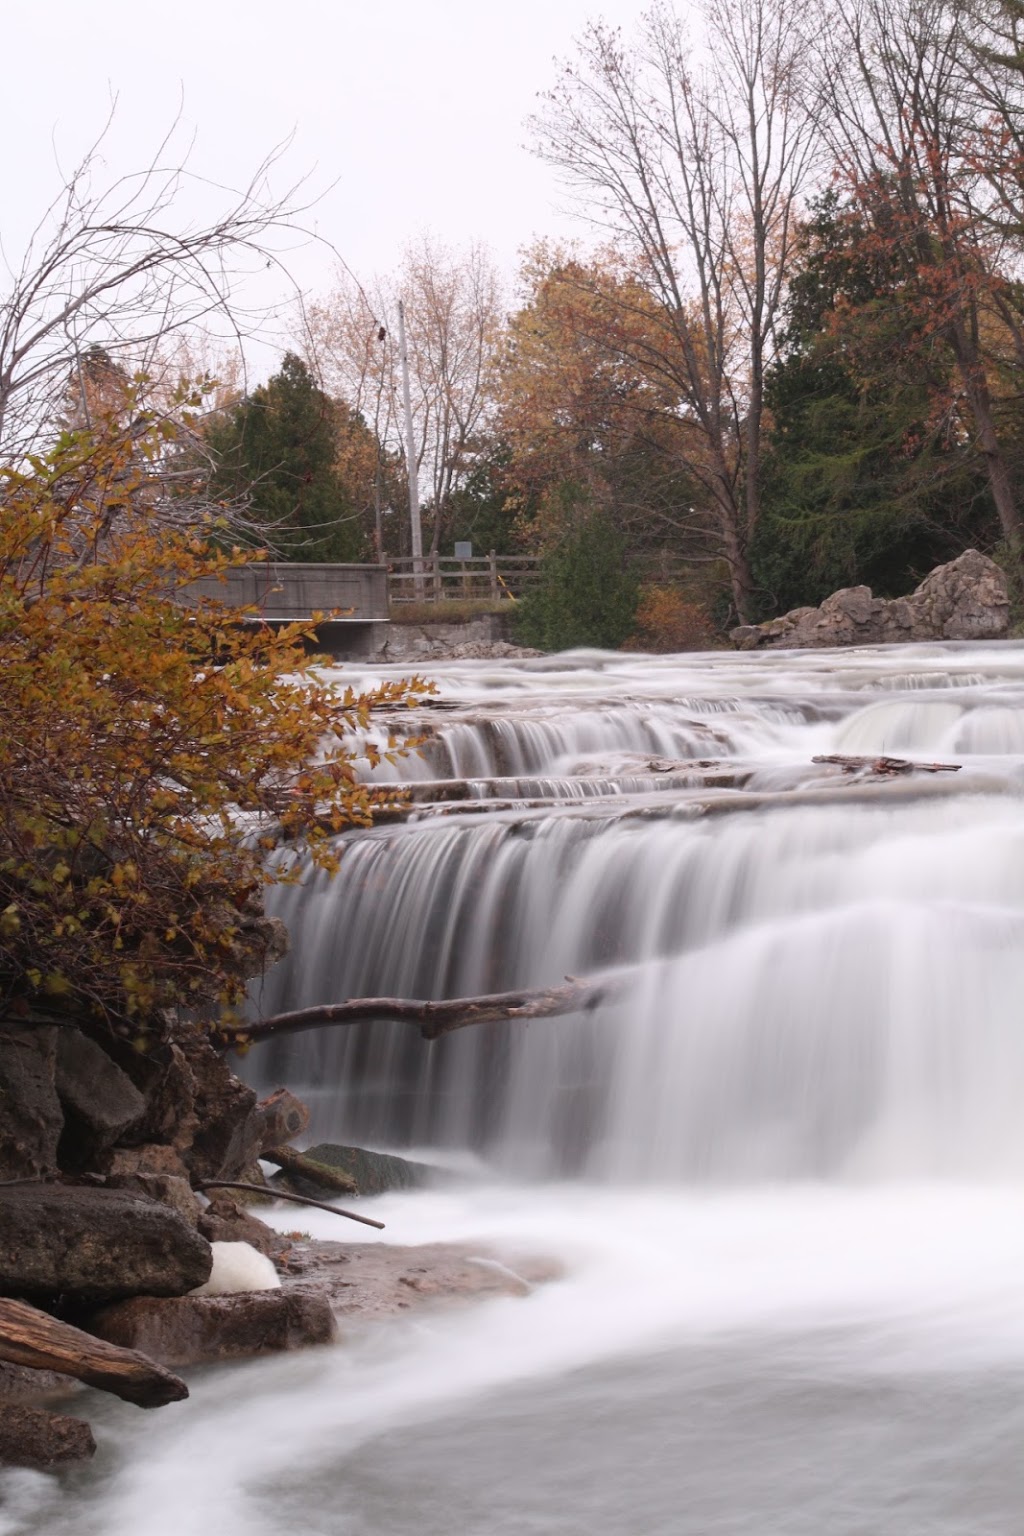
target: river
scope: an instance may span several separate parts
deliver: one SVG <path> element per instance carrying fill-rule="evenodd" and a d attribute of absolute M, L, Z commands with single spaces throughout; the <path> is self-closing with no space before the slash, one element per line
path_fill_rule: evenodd
<path fill-rule="evenodd" d="M 291 1086 L 314 1105 L 314 1135 L 413 1151 L 454 1171 L 438 1188 L 365 1202 L 395 1243 L 449 1240 L 557 1260 L 563 1276 L 527 1294 L 355 1331 L 335 1349 L 190 1373 L 191 1400 L 151 1415 L 96 1397 L 87 1406 L 101 1449 L 90 1467 L 61 1476 L 5 1475 L 0 1536 L 286 1536 L 838 1536 L 1016 1536 L 1024 1527 L 1024 645 L 1006 644 L 659 658 L 598 655 L 433 666 L 438 695 L 414 717 L 428 735 L 422 754 L 377 771 L 413 783 L 413 813 L 347 842 L 340 874 L 281 894 L 296 949 L 261 988 L 265 1011 L 349 995 L 454 996 L 612 971 L 622 989 L 595 1014 L 472 1029 L 428 1047 L 401 1024 L 308 1035 L 255 1052 L 252 1071 Z M 960 770 L 874 777 L 814 758 L 885 754 Z M 337 1238 L 337 1218 L 313 1213 L 302 1226 Z"/>

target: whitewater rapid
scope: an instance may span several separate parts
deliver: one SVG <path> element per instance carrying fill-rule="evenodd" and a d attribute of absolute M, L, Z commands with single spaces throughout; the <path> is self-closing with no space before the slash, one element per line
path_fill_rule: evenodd
<path fill-rule="evenodd" d="M 0 1478 L 0 1536 L 291 1536 L 737 1536 L 1014 1536 L 1024 1528 L 1024 908 L 1024 646 L 1000 644 L 658 658 L 579 654 L 532 662 L 435 664 L 435 699 L 383 728 L 424 730 L 423 753 L 385 768 L 416 796 L 401 819 L 346 839 L 340 875 L 281 893 L 295 951 L 253 996 L 256 1011 L 362 995 L 448 996 L 613 972 L 625 990 L 597 1014 L 481 1028 L 428 1047 L 410 1029 L 381 1024 L 264 1047 L 245 1064 L 262 1083 L 286 1082 L 314 1106 L 314 1135 L 408 1149 L 460 1173 L 434 1189 L 364 1202 L 390 1242 L 442 1241 L 557 1260 L 563 1276 L 526 1295 L 349 1331 L 336 1348 L 190 1374 L 191 1400 L 150 1415 L 95 1396 L 87 1406 L 101 1448 L 93 1465 L 55 1479 L 25 1472 Z M 942 770 L 880 776 L 814 758 L 898 755 Z M 337 1218 L 312 1211 L 302 1226 L 337 1238 Z M 362 686 L 380 674 L 344 668 L 337 682 Z"/>

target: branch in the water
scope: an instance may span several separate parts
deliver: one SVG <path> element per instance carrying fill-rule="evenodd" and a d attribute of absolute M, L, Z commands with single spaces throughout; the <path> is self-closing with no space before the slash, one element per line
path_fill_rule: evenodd
<path fill-rule="evenodd" d="M 365 998 L 311 1007 L 236 1026 L 220 1026 L 210 1037 L 220 1049 L 238 1048 L 270 1038 L 328 1026 L 346 1026 L 368 1021 L 398 1021 L 416 1026 L 425 1040 L 433 1040 L 450 1032 L 475 1025 L 508 1020 L 527 1020 L 592 1010 L 620 989 L 622 982 L 608 978 L 594 983 L 567 977 L 565 984 L 545 989 L 530 989 L 436 1001 L 396 998 Z"/>
<path fill-rule="evenodd" d="M 872 756 L 837 754 L 825 754 L 812 757 L 812 763 L 838 765 L 848 772 L 865 769 L 879 776 L 889 776 L 917 771 L 930 773 L 959 772 L 962 765 L 954 763 L 927 763 L 884 756 Z"/>
<path fill-rule="evenodd" d="M 247 1182 L 224 1180 L 207 1180 L 196 1186 L 204 1192 L 209 1189 L 234 1189 L 255 1192 L 272 1199 L 317 1208 L 378 1229 L 384 1229 L 384 1223 L 374 1219 L 312 1198 L 284 1192 L 275 1188 Z"/>

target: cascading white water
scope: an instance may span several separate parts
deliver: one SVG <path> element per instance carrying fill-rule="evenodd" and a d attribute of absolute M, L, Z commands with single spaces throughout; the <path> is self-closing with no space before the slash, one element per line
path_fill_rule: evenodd
<path fill-rule="evenodd" d="M 487 1029 L 425 1047 L 403 1026 L 380 1024 L 336 1037 L 309 1036 L 271 1054 L 275 1074 L 314 1092 L 322 1133 L 388 1144 L 471 1146 L 508 1169 L 680 1180 L 1024 1174 L 1024 1119 L 1016 1110 L 1024 1073 L 1024 825 L 1019 762 L 1007 754 L 1024 716 L 1024 653 L 1007 647 L 985 688 L 978 685 L 978 656 L 926 648 L 899 698 L 884 653 L 650 663 L 602 658 L 600 667 L 493 675 L 474 697 L 471 668 L 455 668 L 440 684 L 449 712 L 426 749 L 479 771 L 498 738 L 511 743 L 500 766 L 547 776 L 553 791 L 542 806 L 538 779 L 529 808 L 481 815 L 471 804 L 349 841 L 339 877 L 286 893 L 280 908 L 296 938 L 295 954 L 266 983 L 259 1002 L 268 1012 L 345 997 L 384 995 L 443 997 L 546 984 L 615 967 L 628 967 L 626 993 L 591 1016 Z M 838 767 L 811 762 L 832 753 L 894 753 L 953 757 L 962 771 L 853 787 Z M 740 788 L 708 788 L 684 774 L 698 760 L 708 780 L 727 768 Z M 569 787 L 596 771 L 606 792 L 580 805 Z M 701 722 L 713 719 L 719 756 L 712 763 Z M 868 699 L 873 675 L 885 700 Z M 676 787 L 657 791 L 659 772 Z"/>
<path fill-rule="evenodd" d="M 1013 1536 L 1021 1528 L 1024 1379 L 1024 646 L 939 646 L 828 653 L 653 658 L 588 655 L 439 667 L 425 756 L 397 765 L 416 799 L 407 821 L 348 838 L 340 876 L 281 893 L 295 949 L 253 1000 L 264 1011 L 362 994 L 447 996 L 616 969 L 629 980 L 617 1003 L 593 1015 L 478 1028 L 430 1047 L 395 1025 L 308 1035 L 253 1051 L 245 1068 L 287 1083 L 314 1103 L 317 1135 L 482 1154 L 469 1181 L 368 1202 L 391 1243 L 446 1240 L 556 1258 L 565 1276 L 531 1294 L 344 1335 L 340 1348 L 192 1373 L 190 1401 L 148 1414 L 103 1398 L 86 1407 L 101 1445 L 94 1465 L 59 1484 L 35 1473 L 0 1477 L 0 1536 L 283 1536 L 523 1536 Z M 815 756 L 889 753 L 961 768 L 867 782 Z M 338 1238 L 338 1218 L 312 1211 L 299 1219 L 318 1236 Z"/>

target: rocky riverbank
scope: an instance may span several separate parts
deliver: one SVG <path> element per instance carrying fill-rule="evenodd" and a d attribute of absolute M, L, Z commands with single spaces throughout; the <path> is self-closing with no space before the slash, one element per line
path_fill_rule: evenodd
<path fill-rule="evenodd" d="M 869 587 L 863 585 L 836 591 L 818 607 L 801 607 L 762 624 L 738 626 L 729 633 L 738 649 L 814 648 L 871 645 L 895 642 L 962 641 L 1006 638 L 1009 629 L 1010 603 L 1006 576 L 997 564 L 972 548 L 956 559 L 933 570 L 911 595 L 890 600 L 875 597 Z"/>
<path fill-rule="evenodd" d="M 239 1200 L 253 1195 L 220 1185 L 254 1185 L 265 1202 L 299 1182 L 326 1200 L 414 1185 L 425 1176 L 418 1166 L 355 1149 L 323 1147 L 310 1159 L 289 1144 L 309 1125 L 306 1109 L 284 1089 L 260 1102 L 197 1029 L 145 1049 L 64 1023 L 0 1026 L 0 1405 L 0 1464 L 46 1467 L 90 1455 L 95 1447 L 87 1424 L 56 1410 L 85 1383 L 149 1408 L 187 1396 L 187 1384 L 173 1373 L 178 1367 L 334 1342 L 341 1318 L 346 1329 L 400 1315 L 412 1307 L 501 1293 L 522 1294 L 553 1272 L 544 1263 L 444 1246 L 408 1248 L 382 1243 L 315 1242 L 275 1230 Z M 260 1158 L 286 1164 L 281 1192 L 268 1188 Z"/>

